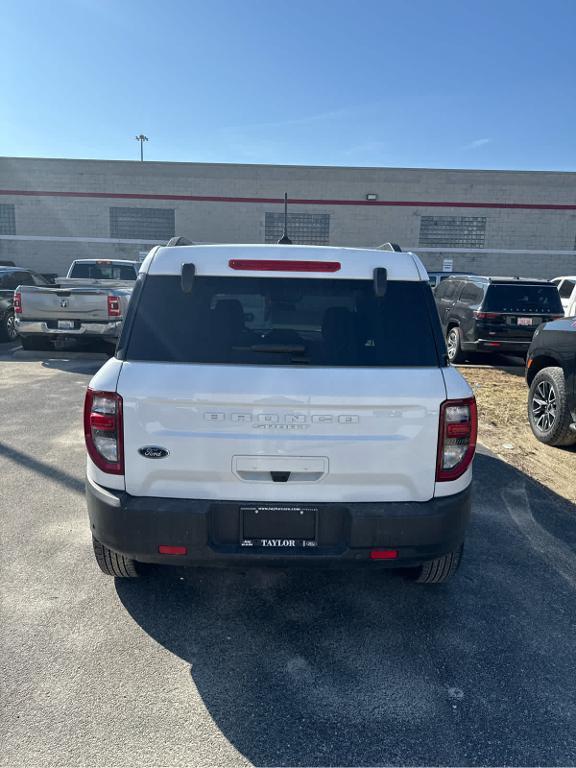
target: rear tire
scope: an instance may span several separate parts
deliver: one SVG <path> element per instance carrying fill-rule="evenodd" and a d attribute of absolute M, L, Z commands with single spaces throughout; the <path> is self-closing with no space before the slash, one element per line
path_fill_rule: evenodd
<path fill-rule="evenodd" d="M 461 335 L 460 330 L 456 325 L 448 330 L 446 339 L 447 343 L 447 352 L 449 361 L 454 364 L 460 363 L 464 361 L 465 357 L 462 350 L 461 343 Z"/>
<path fill-rule="evenodd" d="M 51 343 L 48 339 L 41 336 L 29 336 L 25 337 L 21 337 L 20 339 L 23 350 L 38 351 L 46 351 L 54 349 Z"/>
<path fill-rule="evenodd" d="M 528 416 L 532 432 L 539 441 L 550 446 L 569 446 L 576 443 L 576 432 L 571 427 L 573 419 L 567 401 L 565 380 L 562 368 L 558 367 L 547 367 L 537 373 L 530 386 L 528 402 Z"/>
<path fill-rule="evenodd" d="M 463 543 L 458 549 L 439 558 L 426 562 L 418 568 L 412 579 L 417 583 L 424 584 L 438 584 L 445 583 L 455 574 L 459 567 L 462 559 L 463 549 Z"/>
<path fill-rule="evenodd" d="M 0 318 L 0 341 L 9 342 L 17 341 L 18 335 L 15 324 L 15 319 L 13 311 L 9 310 Z"/>
<path fill-rule="evenodd" d="M 117 553 L 111 550 L 93 537 L 92 541 L 95 558 L 102 572 L 108 575 L 120 578 L 136 578 L 139 576 L 136 561 L 123 555 Z"/>

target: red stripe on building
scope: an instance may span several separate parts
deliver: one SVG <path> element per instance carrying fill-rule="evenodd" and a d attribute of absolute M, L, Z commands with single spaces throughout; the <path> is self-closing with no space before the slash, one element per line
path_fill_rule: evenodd
<path fill-rule="evenodd" d="M 416 207 L 466 208 L 487 209 L 542 210 L 576 210 L 576 204 L 544 204 L 528 203 L 429 201 L 425 200 L 413 201 L 379 200 L 375 201 L 342 199 L 319 199 L 289 198 L 289 203 L 299 205 L 331 206 Z M 283 204 L 284 200 L 280 198 L 254 197 L 241 197 L 194 195 L 148 194 L 138 193 L 82 192 L 52 191 L 20 190 L 0 190 L 0 195 L 9 196 L 17 196 L 90 198 L 201 202 L 260 204 Z"/>

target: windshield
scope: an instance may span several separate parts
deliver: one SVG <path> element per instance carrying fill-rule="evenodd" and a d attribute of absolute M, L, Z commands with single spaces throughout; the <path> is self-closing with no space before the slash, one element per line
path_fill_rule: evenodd
<path fill-rule="evenodd" d="M 563 315 L 563 311 L 558 291 L 554 285 L 506 284 L 493 284 L 488 288 L 483 308 L 487 311 L 493 311 L 515 313 L 557 314 Z"/>
<path fill-rule="evenodd" d="M 110 280 L 134 281 L 137 275 L 136 271 L 132 265 L 108 263 L 75 263 L 70 274 L 71 278 L 103 279 Z"/>
<path fill-rule="evenodd" d="M 198 363 L 273 365 L 354 366 L 438 366 L 438 358 L 424 291 L 430 291 L 428 284 L 411 282 L 389 282 L 385 297 L 375 297 L 373 281 L 360 280 L 196 277 L 191 294 L 182 293 L 180 277 L 146 277 L 127 347 L 126 359 Z"/>

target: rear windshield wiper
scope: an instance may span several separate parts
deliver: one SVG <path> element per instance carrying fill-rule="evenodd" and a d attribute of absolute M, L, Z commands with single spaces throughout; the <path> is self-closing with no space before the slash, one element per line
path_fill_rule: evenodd
<path fill-rule="evenodd" d="M 304 345 L 260 344 L 256 344 L 246 347 L 234 347 L 234 351 L 242 351 L 247 350 L 249 351 L 266 353 L 295 354 L 306 352 L 306 348 Z"/>

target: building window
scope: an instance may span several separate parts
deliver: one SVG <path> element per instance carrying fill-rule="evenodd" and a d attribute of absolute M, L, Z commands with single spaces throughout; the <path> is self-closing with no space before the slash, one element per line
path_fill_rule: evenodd
<path fill-rule="evenodd" d="M 175 235 L 175 209 L 140 208 L 124 207 L 111 207 L 110 212 L 110 234 L 112 238 L 167 241 Z"/>
<path fill-rule="evenodd" d="M 329 245 L 330 214 L 289 213 L 287 219 L 288 235 L 294 244 L 317 245 Z M 265 213 L 265 243 L 276 243 L 282 236 L 284 229 L 284 213 Z"/>
<path fill-rule="evenodd" d="M 459 216 L 422 216 L 420 224 L 419 244 L 422 246 L 464 248 L 483 248 L 485 243 L 486 217 Z"/>
<path fill-rule="evenodd" d="M 15 216 L 15 204 L 0 204 L 0 235 L 16 235 Z"/>

